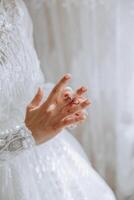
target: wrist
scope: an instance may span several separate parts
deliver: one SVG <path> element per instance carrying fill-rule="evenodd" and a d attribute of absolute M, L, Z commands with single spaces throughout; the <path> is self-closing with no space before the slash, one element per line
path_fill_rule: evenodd
<path fill-rule="evenodd" d="M 33 128 L 31 128 L 31 126 L 25 121 L 23 124 L 24 129 L 28 131 L 27 132 L 32 136 L 30 137 L 34 137 L 32 138 L 37 142 L 36 134 L 37 135 L 36 133 L 38 132 Z"/>

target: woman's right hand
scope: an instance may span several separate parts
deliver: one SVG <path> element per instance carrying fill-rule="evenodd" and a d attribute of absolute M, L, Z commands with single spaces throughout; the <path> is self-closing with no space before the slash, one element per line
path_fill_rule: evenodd
<path fill-rule="evenodd" d="M 44 95 L 43 91 L 39 88 L 39 89 L 36 95 L 32 101 L 27 107 L 27 110 L 25 119 L 25 123 L 29 130 L 31 130 L 33 136 L 37 143 L 38 144 L 40 144 L 52 138 L 56 135 L 63 129 L 71 125 L 84 121 L 86 117 L 85 114 L 84 110 L 90 105 L 90 101 L 84 98 L 83 95 L 87 90 L 83 87 L 77 90 L 75 94 L 72 98 L 68 98 L 69 96 L 70 95 L 66 93 L 66 87 L 72 77 L 68 74 L 67 74 L 58 82 L 50 94 L 46 101 L 41 104 L 42 99 Z"/>

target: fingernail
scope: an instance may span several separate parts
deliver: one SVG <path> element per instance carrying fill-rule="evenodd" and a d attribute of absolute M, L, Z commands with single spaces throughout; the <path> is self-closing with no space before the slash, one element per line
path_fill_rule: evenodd
<path fill-rule="evenodd" d="M 69 74 L 67 74 L 63 77 L 67 80 L 71 78 L 72 77 L 71 74 L 67 73 Z"/>
<path fill-rule="evenodd" d="M 87 91 L 87 87 L 86 89 L 84 86 L 80 89 L 84 92 Z"/>
<path fill-rule="evenodd" d="M 39 86 L 37 93 L 41 93 L 41 91 L 42 91 L 40 87 Z"/>
<path fill-rule="evenodd" d="M 69 95 L 70 94 L 66 93 L 64 95 L 65 98 L 69 97 Z"/>

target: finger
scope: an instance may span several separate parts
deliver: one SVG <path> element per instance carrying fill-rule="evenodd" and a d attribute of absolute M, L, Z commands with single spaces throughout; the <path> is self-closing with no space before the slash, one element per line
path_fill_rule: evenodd
<path fill-rule="evenodd" d="M 78 115 L 80 116 L 75 115 L 64 119 L 60 125 L 62 129 L 63 128 L 68 127 L 68 126 L 77 124 L 85 120 L 86 118 L 86 116 L 84 115 Z"/>
<path fill-rule="evenodd" d="M 75 101 L 77 105 L 77 100 L 79 104 L 80 103 L 84 101 L 85 99 L 85 98 L 81 96 L 88 90 L 84 87 L 82 87 L 78 89 L 74 94 L 74 91 L 71 89 L 73 88 L 67 87 L 62 91 L 62 94 L 58 96 L 60 97 L 57 98 L 57 103 L 59 104 L 60 108 L 62 108 L 68 104 L 72 102 L 70 101 Z"/>
<path fill-rule="evenodd" d="M 85 109 L 88 107 L 90 107 L 88 106 L 92 103 L 88 100 L 85 100 L 85 101 L 79 104 L 74 106 L 75 105 L 68 104 L 70 105 L 66 106 L 67 107 L 63 109 L 62 114 L 63 116 L 61 117 L 66 116 L 67 116 L 75 113 Z"/>
<path fill-rule="evenodd" d="M 74 93 L 72 89 L 68 89 L 70 88 L 68 87 L 64 89 L 61 95 L 61 97 L 60 95 L 58 101 L 61 106 L 62 107 L 66 105 L 71 102 L 74 97 Z"/>
<path fill-rule="evenodd" d="M 70 79 L 71 79 L 71 75 L 69 74 L 68 74 L 64 75 L 64 76 L 56 85 L 53 89 L 51 93 L 48 98 L 48 101 L 53 100 L 54 100 L 55 96 L 57 98 L 61 91 L 63 91 L 63 90 L 67 85 L 68 84 Z"/>
<path fill-rule="evenodd" d="M 41 88 L 39 88 L 36 95 L 35 96 L 31 102 L 28 107 L 28 109 L 33 109 L 39 106 L 44 95 L 43 89 L 42 91 Z"/>
<path fill-rule="evenodd" d="M 61 98 L 60 102 L 59 100 L 60 108 L 61 110 L 65 108 L 66 106 L 70 104 L 70 105 L 73 104 L 71 105 L 75 104 L 73 105 L 78 105 L 86 100 L 86 98 L 82 97 L 77 97 L 75 96 L 74 98 L 74 93 L 68 93 L 68 92 L 64 94 L 63 98 Z"/>
<path fill-rule="evenodd" d="M 83 87 L 82 87 L 77 90 L 76 91 L 76 96 L 79 96 L 77 97 L 81 96 L 87 92 L 87 88 Z"/>
<path fill-rule="evenodd" d="M 69 97 L 72 99 L 74 95 L 74 92 L 72 88 L 70 87 L 66 87 L 62 92 L 61 98 L 62 96 L 63 99 L 67 99 Z"/>
<path fill-rule="evenodd" d="M 86 110 L 82 110 L 77 112 L 74 114 L 77 116 L 85 115 L 83 116 L 88 117 L 88 112 Z"/>
<path fill-rule="evenodd" d="M 62 98 L 66 99 L 70 98 L 71 99 L 72 97 L 72 101 L 74 97 L 76 99 L 77 97 L 79 101 L 80 99 L 80 101 L 86 98 L 83 97 L 81 96 L 87 92 L 87 88 L 83 87 L 80 87 L 80 88 L 75 91 L 77 92 L 74 92 L 70 87 L 66 87 L 68 88 L 65 88 L 64 92 L 63 90 L 64 97 Z"/>

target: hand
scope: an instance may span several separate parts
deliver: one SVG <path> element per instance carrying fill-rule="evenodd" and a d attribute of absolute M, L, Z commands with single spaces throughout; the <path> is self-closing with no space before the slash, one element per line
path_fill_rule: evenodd
<path fill-rule="evenodd" d="M 36 95 L 32 101 L 27 107 L 25 122 L 26 126 L 31 130 L 33 136 L 38 144 L 40 144 L 52 138 L 60 132 L 60 131 L 68 126 L 81 122 L 85 119 L 85 115 L 84 111 L 90 104 L 89 100 L 85 99 L 82 95 L 86 92 L 86 89 L 83 87 L 79 89 L 74 93 L 67 91 L 66 87 L 69 82 L 71 78 L 71 76 L 67 74 L 58 82 L 54 88 L 45 102 L 41 103 L 44 95 L 43 91 L 39 88 L 39 89 Z"/>

